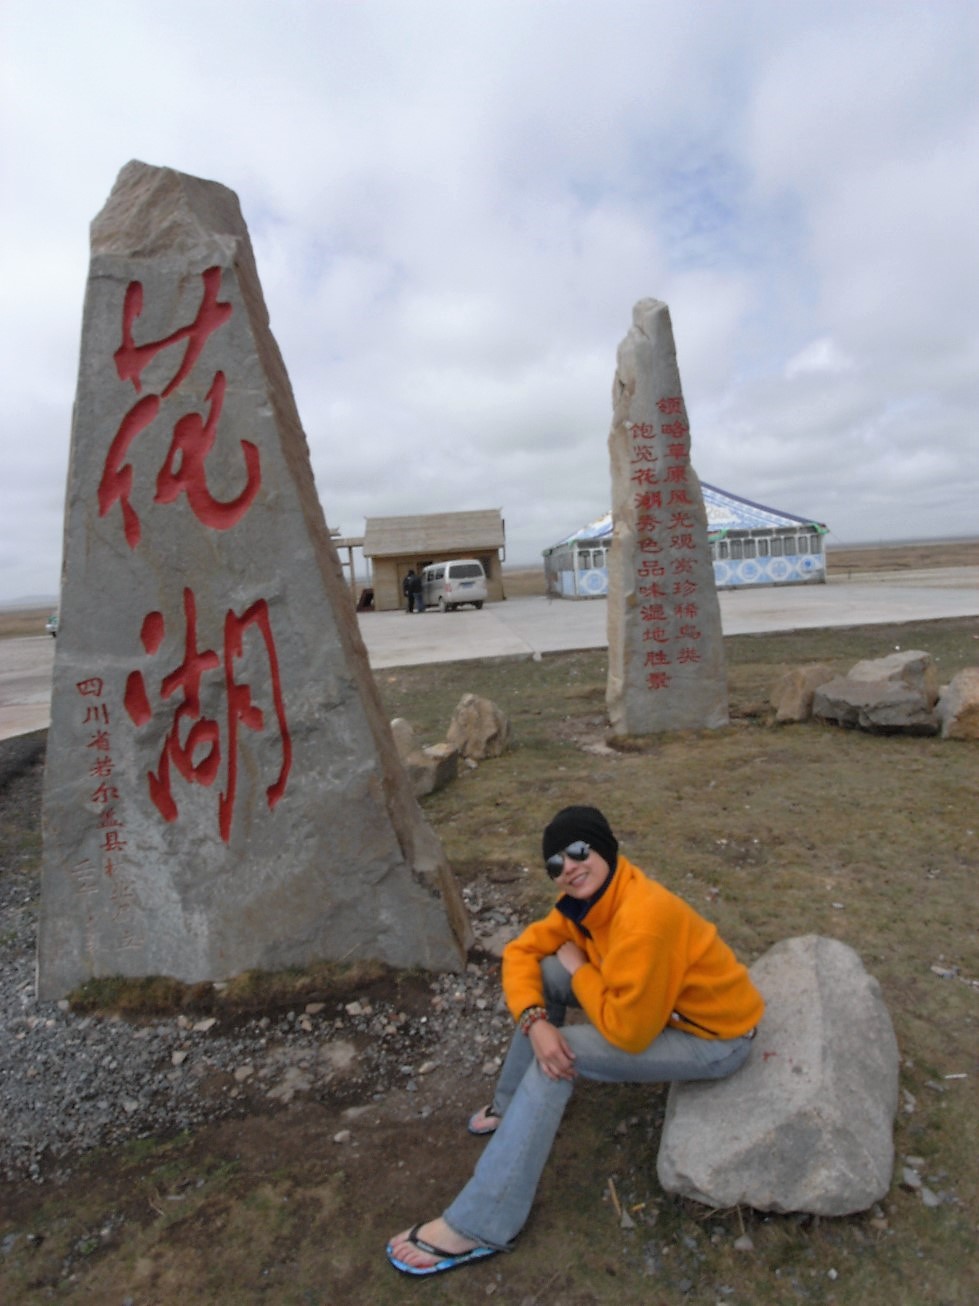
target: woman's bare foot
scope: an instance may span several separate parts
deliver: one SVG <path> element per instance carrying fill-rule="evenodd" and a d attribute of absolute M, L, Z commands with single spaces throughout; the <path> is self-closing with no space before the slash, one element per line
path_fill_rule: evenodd
<path fill-rule="evenodd" d="M 407 1230 L 391 1239 L 389 1246 L 390 1253 L 399 1260 L 416 1269 L 426 1269 L 449 1256 L 459 1255 L 472 1250 L 478 1243 L 461 1237 L 440 1217 L 432 1221 Z M 415 1240 L 431 1246 L 446 1254 L 441 1256 L 429 1254 L 417 1245 Z"/>

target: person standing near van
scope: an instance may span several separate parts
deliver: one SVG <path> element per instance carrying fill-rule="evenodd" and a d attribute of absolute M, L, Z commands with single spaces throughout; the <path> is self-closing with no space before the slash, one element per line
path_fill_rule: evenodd
<path fill-rule="evenodd" d="M 413 600 L 415 612 L 420 613 L 425 612 L 424 589 L 423 577 L 421 573 L 417 573 L 411 572 L 410 595 L 410 600 Z"/>
<path fill-rule="evenodd" d="M 415 573 L 413 568 L 409 568 L 403 580 L 402 585 L 403 594 L 406 600 L 406 613 L 411 614 L 414 609 L 414 594 L 413 583 L 415 579 Z"/>

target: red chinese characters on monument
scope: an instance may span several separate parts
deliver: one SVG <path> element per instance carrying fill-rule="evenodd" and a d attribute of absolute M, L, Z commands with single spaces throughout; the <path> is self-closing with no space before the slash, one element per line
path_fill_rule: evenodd
<path fill-rule="evenodd" d="M 113 779 L 115 764 L 113 760 L 110 710 L 105 697 L 105 683 L 102 677 L 91 676 L 75 683 L 75 689 L 83 701 L 81 723 L 88 735 L 84 747 L 92 753 L 84 764 L 92 784 L 88 797 L 88 806 L 97 831 L 97 865 L 89 857 L 73 865 L 71 869 L 77 891 L 83 904 L 86 931 L 90 928 L 92 919 L 90 906 L 84 905 L 96 891 L 98 873 L 104 875 L 111 883 L 112 919 L 121 927 L 120 943 L 123 948 L 139 947 L 133 919 L 135 900 L 132 887 L 121 872 L 123 855 L 127 846 L 125 823 L 118 811 L 120 793 Z"/>
<path fill-rule="evenodd" d="M 266 601 L 259 600 L 240 616 L 229 610 L 225 615 L 223 649 L 219 651 L 198 648 L 196 600 L 192 590 L 184 589 L 184 648 L 182 661 L 153 682 L 158 698 L 176 703 L 156 771 L 148 774 L 149 793 L 164 820 L 175 821 L 180 813 L 173 791 L 171 764 L 184 782 L 209 788 L 217 777 L 222 761 L 222 724 L 204 715 L 201 703 L 202 683 L 206 675 L 219 684 L 227 705 L 223 748 L 227 751 L 225 786 L 217 801 L 220 838 L 229 841 L 237 784 L 240 727 L 258 731 L 266 729 L 266 713 L 254 703 L 252 685 L 237 678 L 237 664 L 244 654 L 246 634 L 256 634 L 267 665 L 281 760 L 277 777 L 265 788 L 268 805 L 273 809 L 284 793 L 291 765 L 292 747 L 283 701 L 279 667 Z M 143 672 L 135 669 L 128 677 L 124 699 L 127 712 L 137 728 L 146 725 L 154 715 Z M 165 618 L 157 611 L 145 617 L 140 638 L 146 653 L 152 656 L 160 650 L 165 634 Z"/>
<path fill-rule="evenodd" d="M 136 393 L 142 393 L 142 372 L 158 353 L 186 340 L 184 353 L 171 379 L 158 394 L 144 395 L 124 416 L 109 447 L 98 491 L 99 515 L 105 517 L 118 501 L 121 507 L 125 537 L 130 548 L 135 550 L 142 536 L 142 523 L 131 503 L 134 475 L 133 466 L 125 460 L 134 441 L 155 422 L 163 407 L 163 401 L 175 393 L 193 369 L 209 337 L 229 320 L 233 306 L 218 300 L 221 269 L 213 266 L 202 274 L 204 289 L 197 315 L 191 323 L 160 340 L 135 344 L 132 331 L 143 309 L 143 288 L 141 282 L 132 282 L 127 289 L 123 306 L 122 341 L 113 358 L 120 381 L 131 381 Z M 193 512 L 203 525 L 222 531 L 240 522 L 262 485 L 259 452 L 253 442 L 241 441 L 246 477 L 244 489 L 231 501 L 217 501 L 207 487 L 205 462 L 215 442 L 226 389 L 225 374 L 217 370 L 206 397 L 209 407 L 207 418 L 191 413 L 177 420 L 157 478 L 154 503 L 171 503 L 184 491 Z"/>
<path fill-rule="evenodd" d="M 223 769 L 224 779 L 216 804 L 218 832 L 225 843 L 231 836 L 243 733 L 276 730 L 281 766 L 266 788 L 267 805 L 274 808 L 285 791 L 293 758 L 277 653 L 267 600 L 259 599 L 238 615 L 233 610 L 199 617 L 194 590 L 183 586 L 182 660 L 154 677 L 138 668 L 128 675 L 123 700 L 129 718 L 139 730 L 160 714 L 169 713 L 168 728 L 156 770 L 147 773 L 148 796 L 167 823 L 178 820 L 179 807 L 175 790 L 178 780 L 210 789 Z M 194 319 L 159 340 L 137 340 L 144 299 L 142 283 L 129 283 L 122 306 L 121 342 L 113 357 L 117 376 L 141 396 L 126 413 L 109 445 L 98 489 L 99 517 L 106 517 L 118 503 L 124 538 L 130 549 L 145 548 L 143 523 L 132 503 L 135 469 L 127 460 L 134 443 L 159 420 L 166 426 L 167 404 L 197 367 L 206 343 L 231 319 L 233 305 L 220 299 L 221 269 L 213 266 L 201 274 L 202 296 Z M 185 412 L 174 420 L 156 478 L 153 502 L 164 507 L 185 496 L 196 521 L 206 530 L 225 531 L 242 522 L 262 485 L 260 450 L 250 441 L 240 440 L 245 486 L 232 499 L 216 499 L 207 482 L 207 460 L 216 442 L 228 383 L 224 372 L 216 370 L 205 395 L 206 413 Z M 168 627 L 177 628 L 181 619 L 155 609 L 144 616 L 139 639 L 148 658 L 160 654 Z M 145 369 L 159 355 L 173 350 L 173 371 L 154 393 L 143 394 Z M 253 667 L 257 649 L 265 673 L 262 684 L 250 684 L 240 676 L 246 651 Z M 223 628 L 220 648 L 201 648 L 197 630 L 200 623 Z M 210 703 L 220 694 L 224 705 L 219 717 L 204 715 L 201 691 L 206 684 Z M 121 831 L 106 821 L 106 839 L 116 838 L 118 851 L 125 847 Z M 269 711 L 257 706 L 260 700 L 271 704 Z"/>
<path fill-rule="evenodd" d="M 665 396 L 658 400 L 659 423 L 634 423 L 631 429 L 630 478 L 636 489 L 632 503 L 636 513 L 636 592 L 642 601 L 638 614 L 643 630 L 645 684 L 650 693 L 670 689 L 675 669 L 699 662 L 696 594 L 698 585 L 692 579 L 696 549 L 692 498 L 688 490 L 689 432 L 681 396 Z"/>

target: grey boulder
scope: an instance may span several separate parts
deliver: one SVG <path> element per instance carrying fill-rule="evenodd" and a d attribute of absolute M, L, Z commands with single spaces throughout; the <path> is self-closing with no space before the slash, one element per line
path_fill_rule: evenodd
<path fill-rule="evenodd" d="M 759 1210 L 841 1216 L 864 1210 L 887 1194 L 894 1162 L 893 1123 L 898 1101 L 898 1049 L 893 1027 L 876 979 L 868 974 L 855 950 L 840 941 L 820 936 L 803 936 L 778 943 L 755 964 L 750 975 L 766 1000 L 766 1010 L 746 1064 L 727 1080 L 672 1085 L 657 1163 L 658 1176 L 663 1189 L 721 1209 L 743 1204 Z"/>

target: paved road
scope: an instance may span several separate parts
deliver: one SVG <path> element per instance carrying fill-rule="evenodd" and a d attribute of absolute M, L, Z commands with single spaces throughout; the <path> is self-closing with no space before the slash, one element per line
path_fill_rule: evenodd
<path fill-rule="evenodd" d="M 444 614 L 435 611 L 410 616 L 403 612 L 367 613 L 358 617 L 371 664 L 375 669 L 482 658 L 538 655 L 564 650 L 606 647 L 606 602 L 603 598 L 577 601 L 530 597 Z M 834 578 L 824 585 L 725 591 L 720 594 L 722 625 L 725 635 L 911 621 L 979 615 L 979 567 L 964 568 Z M 47 637 L 0 641 L 0 739 L 46 727 L 49 721 L 50 685 L 55 641 Z"/>
<path fill-rule="evenodd" d="M 53 666 L 54 640 L 46 636 L 0 640 L 0 740 L 46 727 L 49 723 L 50 712 L 51 674 Z"/>
<path fill-rule="evenodd" d="M 576 649 L 606 647 L 606 599 L 566 600 L 533 597 L 492 604 L 478 612 L 468 608 L 445 614 L 434 612 L 410 616 L 403 612 L 368 613 L 359 619 L 372 666 L 377 668 L 484 657 L 526 655 Z M 835 580 L 820 585 L 724 591 L 719 595 L 725 635 L 911 621 L 979 614 L 979 566 Z"/>

